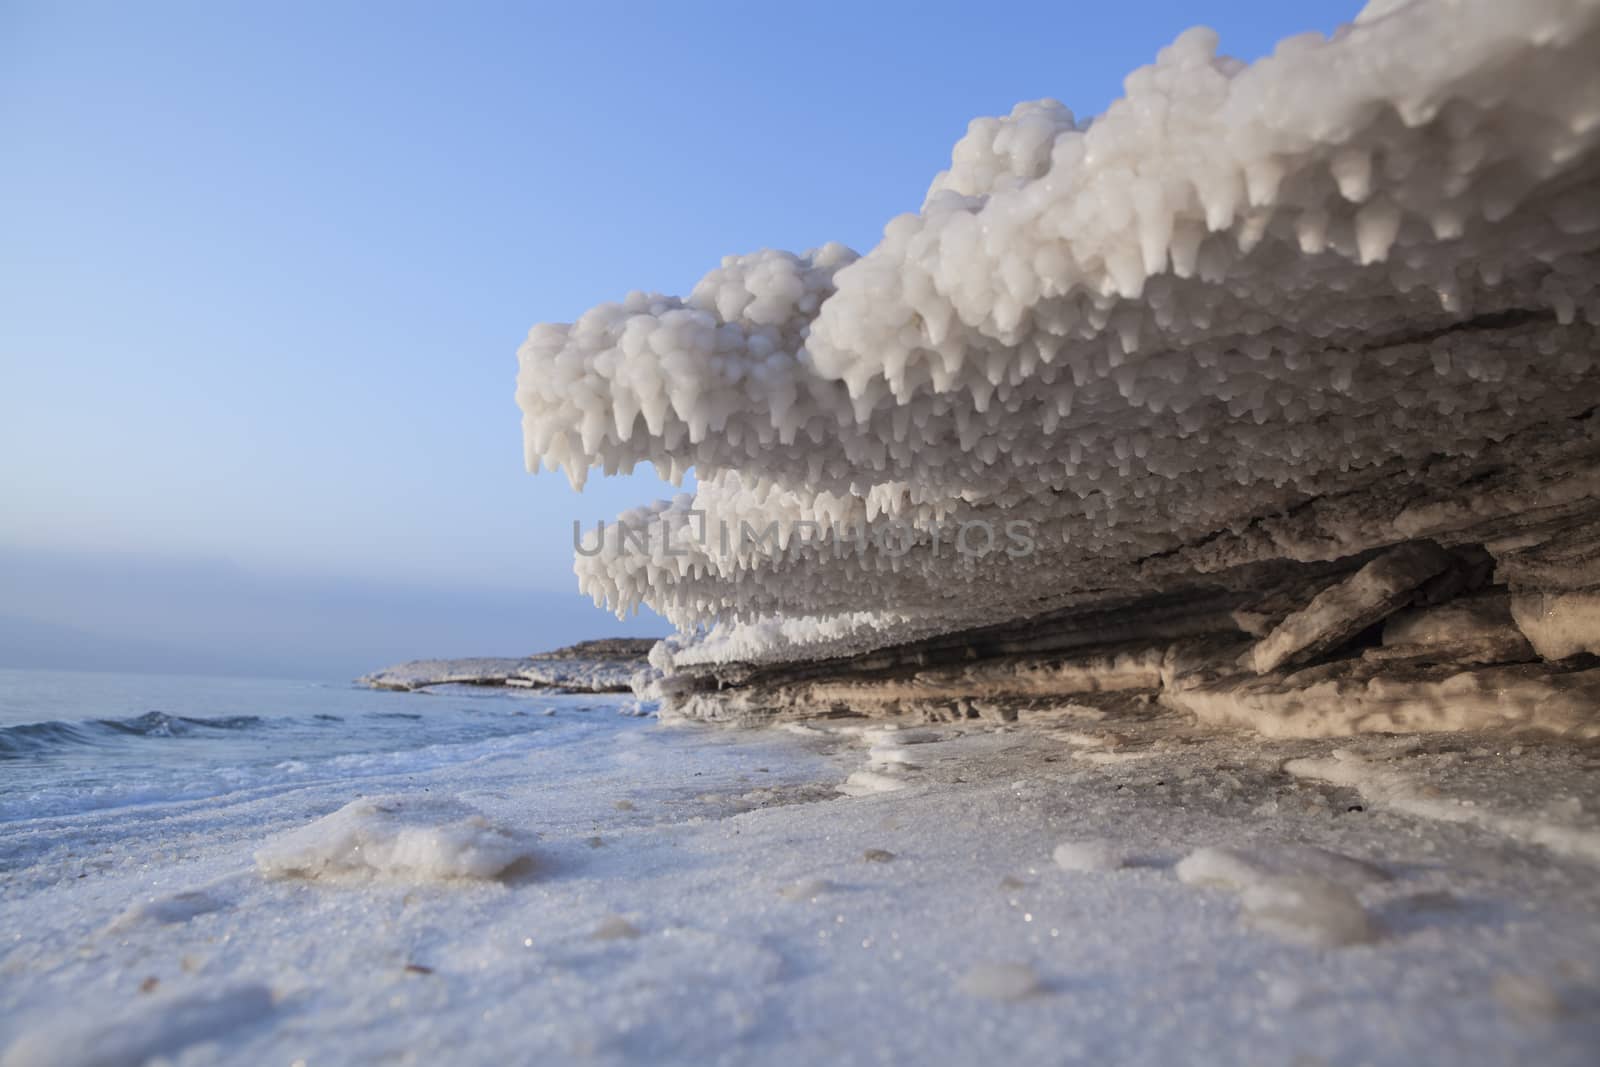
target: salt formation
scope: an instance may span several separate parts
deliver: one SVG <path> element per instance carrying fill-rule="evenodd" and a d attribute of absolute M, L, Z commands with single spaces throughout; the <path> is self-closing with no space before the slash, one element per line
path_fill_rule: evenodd
<path fill-rule="evenodd" d="M 164 896 L 157 896 L 131 905 L 110 925 L 109 930 L 116 932 L 149 924 L 164 925 L 184 923 L 195 917 L 225 909 L 228 905 L 226 901 L 202 891 L 186 891 Z"/>
<path fill-rule="evenodd" d="M 958 984 L 960 989 L 971 996 L 994 1000 L 1020 1000 L 1040 992 L 1042 985 L 1038 974 L 1028 965 L 1010 962 L 984 962 L 976 965 L 963 975 Z"/>
<path fill-rule="evenodd" d="M 1299 778 L 1325 781 L 1357 789 L 1365 801 L 1375 807 L 1433 820 L 1476 825 L 1518 841 L 1539 845 L 1555 853 L 1600 864 L 1600 832 L 1591 813 L 1584 820 L 1581 803 L 1573 800 L 1574 811 L 1529 813 L 1503 811 L 1504 799 L 1491 803 L 1484 799 L 1446 796 L 1435 783 L 1415 780 L 1399 769 L 1338 749 L 1329 758 L 1289 760 L 1283 769 Z"/>
<path fill-rule="evenodd" d="M 1365 943 L 1376 939 L 1377 933 L 1360 901 L 1349 889 L 1332 882 L 1314 878 L 1265 881 L 1246 890 L 1241 900 L 1244 910 L 1258 928 L 1295 943 L 1326 948 Z"/>
<path fill-rule="evenodd" d="M 448 798 L 423 795 L 398 795 L 358 799 L 320 820 L 271 840 L 256 853 L 257 868 L 268 876 L 314 878 L 349 876 L 372 876 L 424 880 L 467 878 L 492 879 L 531 854 L 527 842 L 519 835 L 489 823 L 485 817 L 463 803 Z"/>
<path fill-rule="evenodd" d="M 563 692 L 629 692 L 632 676 L 649 669 L 645 658 L 655 642 L 650 639 L 621 638 L 586 641 L 569 647 L 522 658 L 484 657 L 444 660 L 417 660 L 389 667 L 359 678 L 357 683 L 378 689 L 409 691 L 440 685 L 502 686 L 526 689 L 551 689 Z"/>
<path fill-rule="evenodd" d="M 1316 879 L 1356 890 L 1387 881 L 1389 876 L 1382 869 L 1358 859 L 1316 847 L 1280 843 L 1255 849 L 1208 847 L 1195 850 L 1175 867 L 1178 878 L 1187 884 L 1224 887 L 1244 891 L 1266 882 L 1297 879 Z"/>
<path fill-rule="evenodd" d="M 563 469 L 574 483 L 650 463 L 675 482 L 693 469 L 698 489 L 629 513 L 581 546 L 576 566 L 582 590 L 622 614 L 649 604 L 682 629 L 654 658 L 686 713 L 715 715 L 714 701 L 684 694 L 747 684 L 771 666 L 928 645 L 900 665 L 1049 651 L 1097 629 L 1085 616 L 1126 611 L 1124 638 L 1266 638 L 1209 659 L 1271 673 L 1334 653 L 1391 613 L 1494 587 L 1523 603 L 1600 586 L 1596 557 L 1600 293 L 1600 5 L 1591 0 L 1380 2 L 1332 36 L 1295 36 L 1251 66 L 1218 54 L 1215 34 L 1191 29 L 1126 80 L 1126 96 L 1090 122 L 1048 99 L 973 122 L 917 212 L 893 218 L 878 245 L 860 257 L 840 246 L 728 257 L 684 298 L 634 292 L 567 325 L 537 325 L 521 348 L 518 390 L 529 469 Z M 1558 601 L 1520 625 L 1546 659 L 1600 647 L 1589 600 Z M 1427 565 L 1352 605 L 1314 599 L 1397 544 Z M 1128 618 L 1165 617 L 1145 633 Z"/>
<path fill-rule="evenodd" d="M 1193 852 L 1175 867 L 1179 881 L 1195 886 L 1233 889 L 1240 893 L 1243 912 L 1255 926 L 1288 941 L 1315 947 L 1333 947 L 1370 942 L 1378 935 L 1356 893 L 1388 881 L 1390 876 L 1379 867 L 1326 849 L 1290 844 L 1278 844 L 1256 849 L 1206 847 Z"/>
<path fill-rule="evenodd" d="M 1096 839 L 1092 840 L 1063 842 L 1053 850 L 1052 857 L 1057 866 L 1064 870 L 1077 872 L 1108 871 L 1120 869 L 1128 865 L 1128 858 L 1125 847 L 1115 841 Z"/>

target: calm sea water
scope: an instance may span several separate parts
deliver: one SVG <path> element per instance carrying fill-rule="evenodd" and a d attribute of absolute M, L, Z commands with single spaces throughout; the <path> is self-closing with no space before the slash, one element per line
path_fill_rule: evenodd
<path fill-rule="evenodd" d="M 622 698 L 455 687 L 429 693 L 379 692 L 344 683 L 213 677 L 0 669 L 0 822 L 257 791 L 270 792 L 318 781 L 417 771 L 561 743 L 597 715 L 613 716 Z"/>

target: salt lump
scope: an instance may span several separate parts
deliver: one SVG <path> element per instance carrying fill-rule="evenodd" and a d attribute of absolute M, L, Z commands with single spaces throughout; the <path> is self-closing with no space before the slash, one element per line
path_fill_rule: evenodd
<path fill-rule="evenodd" d="M 1024 964 L 1006 962 L 986 962 L 975 965 L 961 979 L 958 985 L 962 992 L 975 997 L 994 1000 L 1019 1000 L 1033 995 L 1041 990 L 1041 982 L 1036 972 L 1030 967 Z"/>
<path fill-rule="evenodd" d="M 1290 942 L 1311 947 L 1335 947 L 1375 941 L 1377 932 L 1355 892 L 1390 880 L 1387 872 L 1366 862 L 1324 849 L 1287 843 L 1253 849 L 1209 847 L 1196 850 L 1176 866 L 1179 881 L 1193 886 L 1226 888 L 1240 892 L 1243 911 L 1254 927 Z"/>
<path fill-rule="evenodd" d="M 1358 489 L 1379 471 L 1414 471 L 1433 457 L 1470 456 L 1518 431 L 1576 415 L 1600 403 L 1596 252 L 1600 249 L 1600 6 L 1590 0 L 1381 2 L 1332 36 L 1299 35 L 1251 66 L 1221 55 L 1210 30 L 1190 30 L 1126 80 L 1126 96 L 1088 123 L 1048 99 L 973 122 L 917 212 L 896 217 L 865 256 L 831 244 L 801 255 L 770 251 L 727 258 L 684 298 L 634 292 L 567 325 L 537 325 L 521 348 L 518 387 L 528 467 L 563 468 L 574 483 L 648 462 L 675 481 L 694 468 L 698 490 L 623 516 L 638 538 L 613 524 L 576 563 L 582 589 L 621 614 L 648 603 L 689 635 L 664 656 L 678 665 L 861 649 L 995 622 L 1106 586 L 1117 568 L 1312 498 Z M 1030 552 L 961 556 L 933 532 L 934 523 L 1026 523 Z M 853 537 L 839 531 L 889 519 L 908 525 L 892 538 Z"/>
<path fill-rule="evenodd" d="M 1288 941 L 1312 947 L 1336 947 L 1370 942 L 1376 939 L 1377 932 L 1357 897 L 1348 888 L 1324 879 L 1302 877 L 1268 880 L 1252 886 L 1244 892 L 1242 902 L 1244 910 L 1256 927 Z"/>
<path fill-rule="evenodd" d="M 1080 872 L 1117 870 L 1128 865 L 1128 858 L 1125 847 L 1114 841 L 1101 839 L 1063 842 L 1053 850 L 1052 857 L 1057 866 L 1064 870 Z"/>
<path fill-rule="evenodd" d="M 1204 847 L 1193 852 L 1176 866 L 1179 881 L 1192 885 L 1224 887 L 1244 891 L 1273 879 L 1313 878 L 1355 890 L 1387 881 L 1389 876 L 1382 869 L 1358 859 L 1312 846 L 1279 843 L 1251 849 L 1216 847 Z"/>
<path fill-rule="evenodd" d="M 118 932 L 146 925 L 170 925 L 184 923 L 197 916 L 222 910 L 228 907 L 227 901 L 201 891 L 186 891 L 141 901 L 128 907 L 108 928 L 112 932 Z"/>
<path fill-rule="evenodd" d="M 494 878 L 531 853 L 522 836 L 490 824 L 484 816 L 459 801 L 443 797 L 395 795 L 359 799 L 320 820 L 272 839 L 256 853 L 257 868 L 267 876 L 315 878 L 346 876 L 376 876 L 415 880 Z"/>

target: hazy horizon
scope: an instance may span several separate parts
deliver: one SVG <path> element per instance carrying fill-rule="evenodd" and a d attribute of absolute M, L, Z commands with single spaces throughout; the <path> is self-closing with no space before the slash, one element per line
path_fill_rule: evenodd
<path fill-rule="evenodd" d="M 0 667 L 236 675 L 346 681 L 398 662 L 419 658 L 524 655 L 602 636 L 660 636 L 670 629 L 655 615 L 620 621 L 581 602 L 573 611 L 572 594 L 519 588 L 453 588 L 312 575 L 285 574 L 216 562 L 42 552 L 0 552 L 0 585 L 9 595 L 0 612 Z"/>

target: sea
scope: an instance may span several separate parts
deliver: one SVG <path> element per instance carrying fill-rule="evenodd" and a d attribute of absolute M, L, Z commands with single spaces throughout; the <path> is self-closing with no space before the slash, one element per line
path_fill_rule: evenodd
<path fill-rule="evenodd" d="M 415 773 L 565 744 L 600 728 L 615 729 L 623 698 L 463 686 L 411 693 L 372 690 L 349 682 L 43 670 L 0 669 L 0 823 L 186 801 L 268 795 L 326 782 Z"/>

